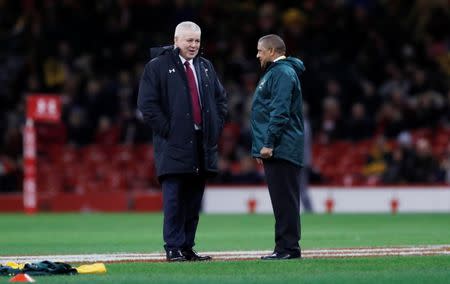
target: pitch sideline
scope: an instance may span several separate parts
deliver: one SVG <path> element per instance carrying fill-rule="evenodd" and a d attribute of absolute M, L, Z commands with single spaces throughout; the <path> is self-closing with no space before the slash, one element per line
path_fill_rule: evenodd
<path fill-rule="evenodd" d="M 446 245 L 411 246 L 405 247 L 381 247 L 349 248 L 340 248 L 320 249 L 302 250 L 302 258 L 336 258 L 359 257 L 405 256 L 445 255 L 450 255 L 450 244 Z M 165 254 L 161 253 L 114 253 L 110 254 L 91 254 L 61 255 L 11 256 L 0 256 L 0 265 L 10 261 L 19 263 L 36 262 L 47 260 L 58 262 L 78 263 L 85 262 L 160 262 L 165 261 Z M 271 253 L 271 251 L 218 251 L 214 252 L 202 252 L 202 254 L 212 255 L 213 260 L 225 261 L 234 260 L 248 260 L 259 259 L 260 256 Z"/>

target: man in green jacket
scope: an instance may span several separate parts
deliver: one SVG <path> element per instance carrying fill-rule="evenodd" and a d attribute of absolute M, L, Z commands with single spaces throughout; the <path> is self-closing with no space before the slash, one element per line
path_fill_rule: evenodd
<path fill-rule="evenodd" d="M 253 99 L 251 122 L 252 132 L 252 156 L 256 158 L 258 162 L 263 164 L 275 218 L 275 248 L 273 254 L 261 257 L 265 260 L 292 259 L 301 257 L 301 250 L 299 245 L 300 235 L 299 191 L 300 185 L 300 171 L 303 166 L 304 136 L 304 130 L 302 110 L 302 97 L 299 76 L 305 69 L 303 63 L 299 59 L 285 56 L 286 48 L 284 42 L 279 36 L 271 34 L 259 39 L 257 47 L 257 55 L 264 73 L 256 88 Z"/>

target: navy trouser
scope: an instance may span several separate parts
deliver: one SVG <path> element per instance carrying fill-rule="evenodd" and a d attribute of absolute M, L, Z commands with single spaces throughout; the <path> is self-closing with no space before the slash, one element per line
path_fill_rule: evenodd
<path fill-rule="evenodd" d="M 275 252 L 284 253 L 294 253 L 300 250 L 299 242 L 301 235 L 299 203 L 299 199 L 301 168 L 288 161 L 279 159 L 268 159 L 263 161 L 265 174 L 270 196 L 275 218 Z"/>
<path fill-rule="evenodd" d="M 199 215 L 205 186 L 205 177 L 191 175 L 189 176 L 173 176 L 165 178 L 162 183 L 163 195 L 164 218 L 163 235 L 166 250 L 177 249 L 187 249 L 192 248 L 195 244 L 195 235 L 199 219 Z"/>
<path fill-rule="evenodd" d="M 195 143 L 197 152 L 196 157 L 196 163 L 199 169 L 198 174 L 187 174 L 171 175 L 166 177 L 162 180 L 163 200 L 164 217 L 163 236 L 166 251 L 174 249 L 191 249 L 195 244 L 195 236 L 199 219 L 199 213 L 201 209 L 203 193 L 205 188 L 206 178 L 204 172 L 203 158 L 202 137 L 201 131 L 196 131 Z"/>

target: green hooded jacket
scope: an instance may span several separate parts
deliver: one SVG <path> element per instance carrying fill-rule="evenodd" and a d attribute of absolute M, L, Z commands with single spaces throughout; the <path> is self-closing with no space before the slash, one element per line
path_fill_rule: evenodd
<path fill-rule="evenodd" d="M 303 156 L 304 146 L 304 130 L 302 108 L 302 95 L 299 77 L 305 69 L 303 62 L 296 58 L 292 57 L 288 57 L 272 63 L 268 68 L 258 83 L 254 95 L 253 99 L 251 120 L 252 134 L 252 156 L 256 158 L 260 158 L 260 150 L 264 147 L 273 148 L 273 158 L 282 159 L 289 161 L 299 166 L 304 166 Z"/>

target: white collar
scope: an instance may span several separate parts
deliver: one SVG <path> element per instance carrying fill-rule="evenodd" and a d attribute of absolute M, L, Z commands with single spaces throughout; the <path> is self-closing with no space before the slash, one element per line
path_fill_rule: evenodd
<path fill-rule="evenodd" d="M 283 56 L 280 56 L 273 60 L 273 62 L 280 61 L 278 60 L 286 59 L 286 56 L 282 55 Z"/>
<path fill-rule="evenodd" d="M 184 65 L 186 61 L 188 61 L 192 67 L 193 63 L 193 59 L 189 60 L 186 60 L 185 58 L 180 55 L 179 56 L 181 60 L 183 65 Z"/>

